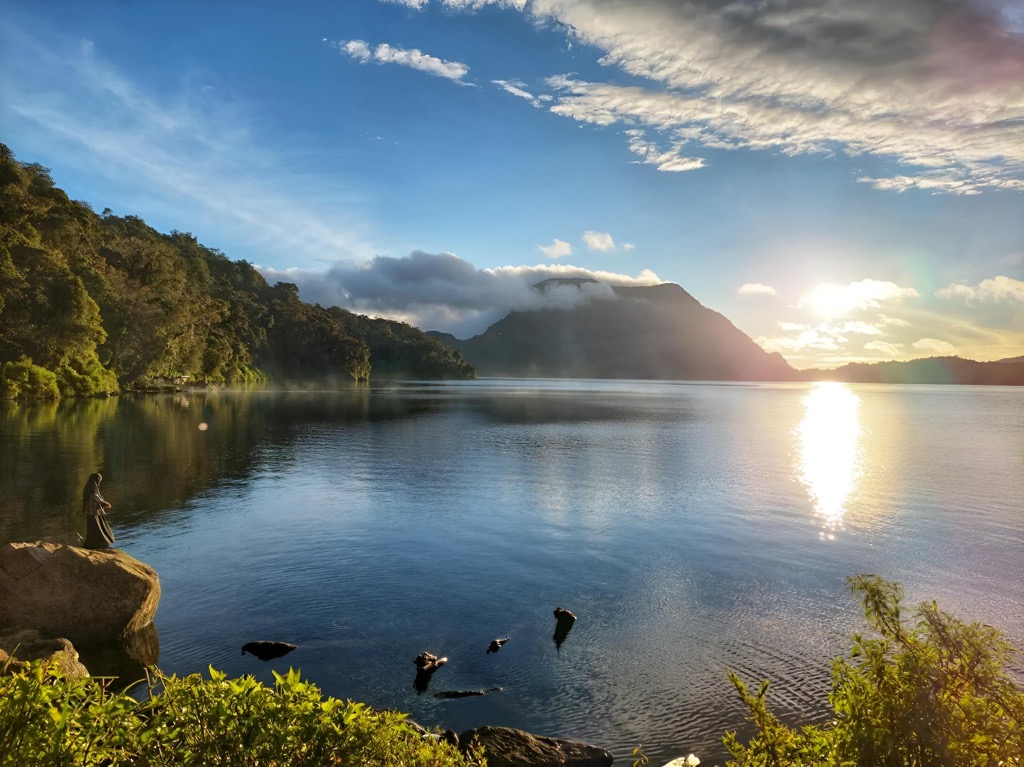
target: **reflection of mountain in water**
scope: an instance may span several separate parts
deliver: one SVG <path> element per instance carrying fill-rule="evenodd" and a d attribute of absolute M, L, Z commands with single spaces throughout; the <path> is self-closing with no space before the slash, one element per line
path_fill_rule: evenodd
<path fill-rule="evenodd" d="M 441 400 L 396 397 L 367 389 L 341 392 L 266 393 L 198 392 L 170 395 L 149 395 L 39 403 L 4 403 L 0 413 L 0 471 L 5 478 L 7 500 L 0 518 L 0 541 L 51 536 L 65 537 L 74 531 L 84 532 L 79 499 L 85 477 L 98 469 L 104 476 L 103 490 L 113 505 L 111 521 L 114 529 L 171 509 L 179 509 L 190 499 L 222 483 L 244 479 L 260 467 L 268 447 L 286 451 L 309 425 L 337 422 L 378 421 L 418 417 L 438 410 L 446 404 Z"/>

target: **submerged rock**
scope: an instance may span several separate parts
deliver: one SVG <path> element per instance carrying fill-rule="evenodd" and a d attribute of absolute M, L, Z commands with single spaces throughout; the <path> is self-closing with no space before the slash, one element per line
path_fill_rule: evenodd
<path fill-rule="evenodd" d="M 454 699 L 459 698 L 484 696 L 491 692 L 496 691 L 500 692 L 504 689 L 500 687 L 492 687 L 492 688 L 472 690 L 454 690 L 440 691 L 434 694 L 434 697 L 445 699 Z"/>
<path fill-rule="evenodd" d="M 256 657 L 261 661 L 265 661 L 280 657 L 289 653 L 298 648 L 297 645 L 285 642 L 259 640 L 246 643 L 241 649 L 241 654 L 249 653 Z"/>
<path fill-rule="evenodd" d="M 67 638 L 43 638 L 35 629 L 10 628 L 0 632 L 0 672 L 6 667 L 13 671 L 22 668 L 30 661 L 43 660 L 53 664 L 64 678 L 74 678 L 89 677 L 89 672 L 80 661 L 78 652 Z"/>
<path fill-rule="evenodd" d="M 0 546 L 0 626 L 29 626 L 48 636 L 65 637 L 79 647 L 95 646 L 123 640 L 151 623 L 157 609 L 161 593 L 158 575 L 151 567 L 118 549 L 94 550 L 52 543 L 7 543 Z"/>
<path fill-rule="evenodd" d="M 587 744 L 534 735 L 520 730 L 502 727 L 484 727 L 462 732 L 458 738 L 463 745 L 475 742 L 483 748 L 489 767 L 611 767 L 614 759 L 609 752 L 601 748 Z"/>

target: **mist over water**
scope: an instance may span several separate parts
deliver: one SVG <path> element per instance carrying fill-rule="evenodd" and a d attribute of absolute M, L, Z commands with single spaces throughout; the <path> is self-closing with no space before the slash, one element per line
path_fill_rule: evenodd
<path fill-rule="evenodd" d="M 158 569 L 164 592 L 157 618 L 164 671 L 201 672 L 209 665 L 271 681 L 270 671 L 298 667 L 327 693 L 406 711 L 427 726 L 505 725 L 603 745 L 622 763 L 638 743 L 654 761 L 693 752 L 714 763 L 724 729 L 744 729 L 743 714 L 725 676 L 730 667 L 750 682 L 771 677 L 774 708 L 792 721 L 823 716 L 830 658 L 845 651 L 849 633 L 860 627 L 860 609 L 844 584 L 846 576 L 869 571 L 904 583 L 910 604 L 931 599 L 962 617 L 995 624 L 1024 646 L 1020 585 L 1024 580 L 1024 390 L 1001 388 L 485 380 L 334 392 L 214 392 L 50 404 L 6 404 L 0 412 L 0 465 L 11 491 L 0 515 L 0 538 L 12 541 L 66 533 L 79 526 L 77 494 L 90 471 L 102 470 L 118 545 Z M 240 645 L 255 638 L 294 642 L 300 649 L 269 664 L 239 654 Z M 425 650 L 450 658 L 423 693 L 413 690 L 414 657 Z M 579 618 L 560 648 L 553 641 L 555 606 L 571 609 Z M 434 691 L 503 687 L 484 697 L 441 700 Z M 498 653 L 485 653 L 490 639 L 512 637 Z"/>

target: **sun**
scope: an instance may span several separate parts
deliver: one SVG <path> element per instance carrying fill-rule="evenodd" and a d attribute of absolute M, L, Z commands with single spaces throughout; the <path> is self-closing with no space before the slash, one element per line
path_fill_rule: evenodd
<path fill-rule="evenodd" d="M 830 283 L 820 283 L 800 300 L 800 305 L 805 306 L 816 315 L 823 318 L 831 318 L 848 314 L 859 305 L 861 299 L 851 287 Z"/>

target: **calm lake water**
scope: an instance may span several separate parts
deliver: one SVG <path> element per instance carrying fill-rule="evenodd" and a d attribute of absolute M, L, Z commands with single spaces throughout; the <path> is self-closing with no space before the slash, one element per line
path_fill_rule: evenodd
<path fill-rule="evenodd" d="M 639 743 L 655 762 L 694 751 L 709 763 L 721 759 L 720 733 L 745 724 L 725 673 L 733 668 L 751 683 L 770 677 L 775 708 L 789 719 L 823 716 L 830 658 L 846 651 L 848 634 L 860 627 L 860 608 L 844 584 L 847 576 L 870 571 L 904 584 L 910 604 L 930 599 L 965 618 L 992 623 L 1024 646 L 1024 390 L 1011 388 L 483 380 L 469 383 L 415 384 L 346 392 L 260 393 L 202 392 L 48 404 L 6 404 L 0 412 L 0 463 L 7 491 L 0 512 L 0 539 L 19 540 L 83 530 L 78 497 L 87 474 L 100 469 L 119 546 L 158 569 L 164 591 L 157 618 L 163 670 L 182 674 L 214 667 L 271 680 L 270 670 L 298 667 L 327 693 L 410 712 L 422 724 L 461 729 L 490 723 L 596 743 L 612 750 L 619 765 Z M 291 641 L 300 649 L 269 664 L 239 654 L 242 643 L 256 639 Z M 450 658 L 421 695 L 413 689 L 414 657 L 424 649 Z M 552 640 L 555 606 L 571 609 L 580 618 L 559 649 Z M 442 700 L 434 691 L 502 687 L 486 697 Z M 489 640 L 512 637 L 499 653 L 485 654 Z"/>

